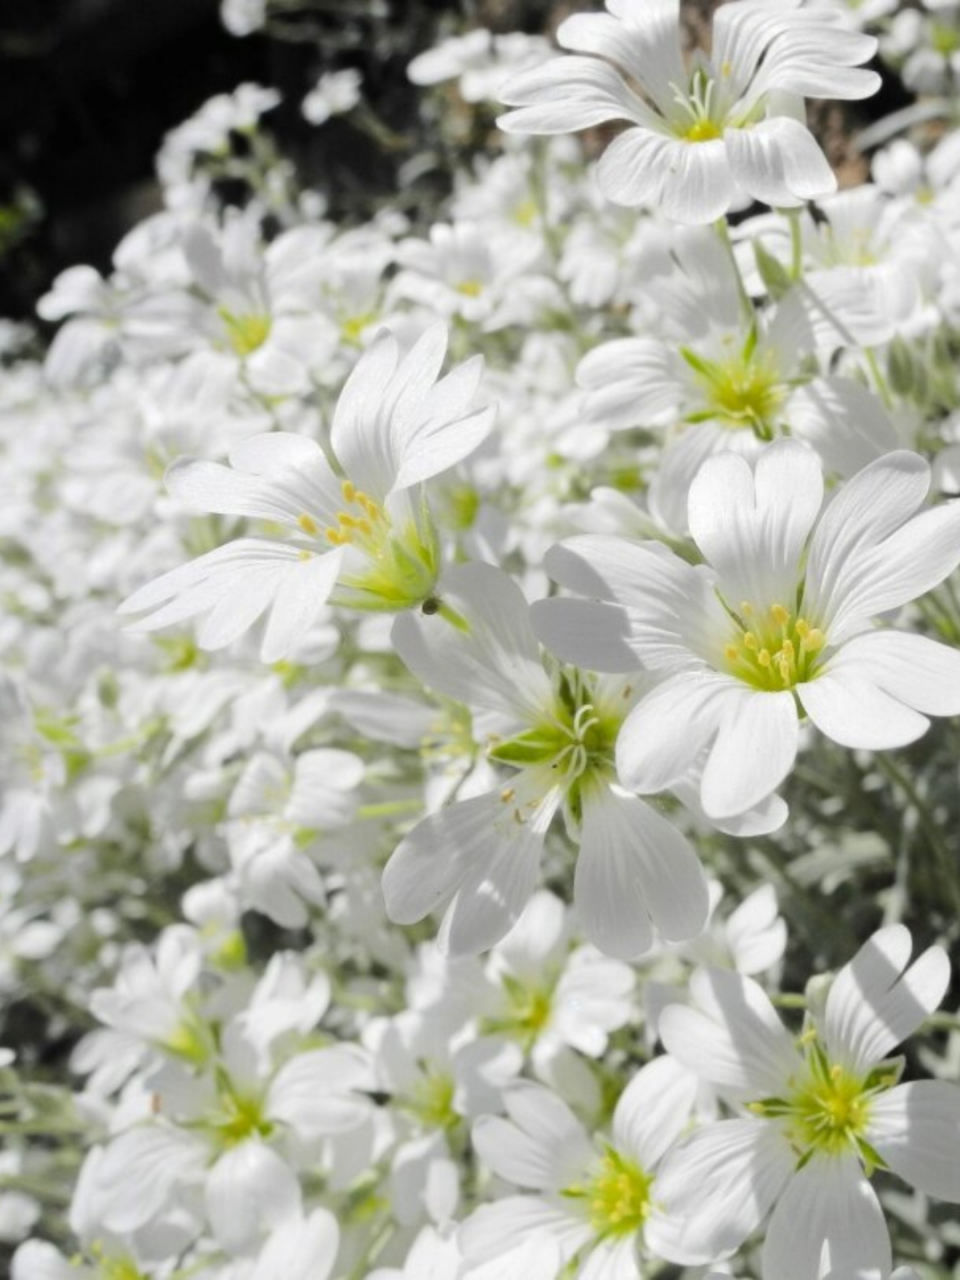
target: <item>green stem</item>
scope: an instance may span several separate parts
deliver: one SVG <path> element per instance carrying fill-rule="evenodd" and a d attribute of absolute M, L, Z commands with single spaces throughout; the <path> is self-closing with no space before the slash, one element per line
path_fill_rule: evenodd
<path fill-rule="evenodd" d="M 755 311 L 753 302 L 746 288 L 730 236 L 726 219 L 722 217 L 715 222 L 714 226 L 733 270 L 737 284 L 742 310 L 745 318 L 749 324 L 755 323 Z"/>
<path fill-rule="evenodd" d="M 891 409 L 893 405 L 893 398 L 886 380 L 880 368 L 874 350 L 865 347 L 864 352 L 865 360 L 875 383 L 876 389 L 887 409 Z"/>
<path fill-rule="evenodd" d="M 798 281 L 802 279 L 803 273 L 803 249 L 802 232 L 799 209 L 792 209 L 787 211 L 790 226 L 791 246 L 791 262 L 790 273 L 793 280 Z"/>

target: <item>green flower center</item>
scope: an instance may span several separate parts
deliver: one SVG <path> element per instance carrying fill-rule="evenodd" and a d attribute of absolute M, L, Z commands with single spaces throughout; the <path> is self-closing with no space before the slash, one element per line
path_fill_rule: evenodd
<path fill-rule="evenodd" d="M 930 37 L 932 49 L 943 57 L 948 58 L 960 50 L 960 30 L 940 22 L 933 22 L 930 32 Z"/>
<path fill-rule="evenodd" d="M 420 525 L 411 519 L 402 529 L 395 526 L 382 506 L 347 479 L 341 485 L 343 508 L 337 512 L 333 523 L 325 524 L 308 512 L 302 512 L 297 519 L 298 528 L 307 538 L 320 540 L 327 547 L 348 547 L 359 553 L 368 563 L 360 572 L 343 573 L 335 595 L 336 602 L 357 609 L 380 611 L 400 611 L 422 603 L 431 595 L 439 572 L 439 552 L 432 522 L 426 507 L 422 507 Z M 304 547 L 299 554 L 308 560 L 315 552 Z"/>
<path fill-rule="evenodd" d="M 827 642 L 824 632 L 801 616 L 794 617 L 783 605 L 774 604 L 765 611 L 758 610 L 748 602 L 742 602 L 738 614 L 728 608 L 732 623 L 732 637 L 723 649 L 726 668 L 732 675 L 758 689 L 765 691 L 780 691 L 789 690 L 812 679 L 816 673 L 821 653 Z"/>
<path fill-rule="evenodd" d="M 853 1149 L 869 1167 L 884 1167 L 882 1160 L 865 1139 L 873 1097 L 895 1085 L 899 1073 L 896 1066 L 882 1064 L 864 1077 L 854 1075 L 841 1065 L 831 1062 L 815 1033 L 808 1032 L 803 1038 L 806 1050 L 806 1071 L 800 1082 L 791 1081 L 792 1089 L 784 1098 L 768 1098 L 749 1104 L 748 1109 L 757 1115 L 782 1121 L 786 1136 L 803 1165 L 814 1155 L 837 1155 Z"/>
<path fill-rule="evenodd" d="M 453 1106 L 455 1087 L 454 1079 L 445 1073 L 428 1067 L 416 1082 L 405 1105 L 407 1110 L 411 1113 L 427 1128 L 446 1129 L 455 1127 L 460 1119 Z"/>
<path fill-rule="evenodd" d="M 650 1213 L 652 1176 L 613 1149 L 608 1148 L 596 1175 L 586 1185 L 567 1188 L 562 1192 L 564 1196 L 582 1201 L 592 1228 L 599 1237 L 622 1236 L 638 1232 Z"/>
<path fill-rule="evenodd" d="M 234 315 L 225 308 L 221 307 L 218 312 L 225 327 L 227 339 L 232 350 L 242 358 L 251 354 L 265 343 L 271 331 L 272 321 L 269 315 L 260 314 Z"/>
<path fill-rule="evenodd" d="M 485 1034 L 504 1034 L 519 1040 L 529 1048 L 551 1020 L 553 1002 L 553 992 L 548 986 L 529 986 L 512 974 L 504 974 L 501 980 L 506 999 L 506 1006 L 500 1014 L 483 1020 L 483 1030 Z"/>
<path fill-rule="evenodd" d="M 235 1146 L 253 1137 L 270 1137 L 275 1125 L 263 1114 L 262 1099 L 230 1090 L 223 1090 L 220 1096 L 221 1112 L 212 1119 L 210 1126 L 223 1147 Z"/>
<path fill-rule="evenodd" d="M 755 337 L 750 336 L 741 351 L 729 358 L 721 360 L 709 360 L 684 347 L 680 353 L 692 370 L 705 408 L 688 416 L 687 422 L 716 421 L 730 429 L 752 429 L 759 438 L 766 440 L 773 438 L 780 414 L 789 392 L 770 353 L 757 350 Z"/>

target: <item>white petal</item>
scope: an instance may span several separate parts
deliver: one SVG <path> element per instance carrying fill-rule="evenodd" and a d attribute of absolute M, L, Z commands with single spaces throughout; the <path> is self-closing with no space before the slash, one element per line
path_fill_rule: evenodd
<path fill-rule="evenodd" d="M 681 673 L 665 681 L 643 697 L 630 713 L 621 727 L 616 748 L 618 774 L 624 786 L 641 794 L 656 794 L 683 780 L 717 734 L 727 706 L 732 699 L 739 705 L 741 690 L 732 679 L 708 673 L 695 671 Z"/>
<path fill-rule="evenodd" d="M 800 577 L 799 566 L 806 542 L 820 509 L 823 496 L 822 467 L 815 453 L 799 441 L 783 440 L 765 447 L 752 471 L 745 459 L 727 452 L 707 459 L 690 488 L 688 512 L 691 533 L 708 562 L 717 570 L 721 590 L 734 609 L 746 600 L 761 610 L 779 602 L 789 609 Z"/>
<path fill-rule="evenodd" d="M 590 1226 L 565 1209 L 535 1195 L 503 1196 L 492 1204 L 482 1205 L 464 1222 L 458 1234 L 458 1243 L 470 1267 L 526 1247 L 531 1237 L 541 1234 L 559 1245 L 565 1262 L 593 1236 Z M 497 1279 L 521 1280 L 529 1274 L 528 1270 L 516 1272 L 508 1268 L 510 1260 L 504 1259 L 504 1270 L 496 1272 Z"/>
<path fill-rule="evenodd" d="M 854 667 L 870 682 L 899 702 L 926 715 L 960 715 L 960 652 L 921 635 L 894 631 L 879 630 L 856 636 L 845 645 L 842 654 L 842 667 Z"/>
<path fill-rule="evenodd" d="M 833 741 L 847 747 L 877 750 L 903 746 L 922 736 L 930 725 L 928 720 L 878 688 L 854 661 L 847 661 L 845 648 L 812 681 L 798 686 L 796 692 L 807 714 L 820 731 Z"/>
<path fill-rule="evenodd" d="M 859 578 L 862 559 L 907 521 L 923 501 L 929 488 L 930 472 L 927 463 L 916 454 L 900 451 L 886 455 L 866 467 L 842 486 L 823 514 L 811 539 L 803 604 L 819 622 L 832 621 L 830 641 L 837 644 L 843 636 L 839 628 L 847 597 Z"/>
<path fill-rule="evenodd" d="M 628 12 L 619 12 L 614 5 L 608 5 L 612 16 L 597 14 L 576 14 L 564 21 L 557 30 L 557 42 L 565 48 L 602 57 L 620 65 L 662 109 L 669 110 L 673 104 L 674 85 L 684 83 L 686 74 L 681 53 L 678 0 L 647 0 L 643 7 L 632 5 Z"/>
<path fill-rule="evenodd" d="M 643 801 L 624 792 L 604 787 L 585 792 L 583 827 L 575 876 L 574 899 L 576 912 L 587 937 L 604 953 L 629 960 L 649 949 L 652 942 L 651 922 L 669 940 L 687 940 L 701 933 L 710 909 L 706 879 L 696 853 L 681 833 Z"/>
<path fill-rule="evenodd" d="M 96 1175 L 98 1194 L 103 1196 L 102 1221 L 109 1230 L 123 1233 L 135 1230 L 145 1225 L 168 1205 L 175 1189 L 182 1190 L 201 1177 L 207 1158 L 205 1145 L 187 1134 L 152 1125 L 131 1130 L 111 1142 L 98 1165 Z"/>
<path fill-rule="evenodd" d="M 677 1141 L 688 1125 L 699 1088 L 698 1077 L 668 1056 L 661 1056 L 640 1069 L 620 1096 L 615 1109 L 612 1124 L 612 1140 L 617 1151 L 628 1156 L 647 1172 L 652 1171 L 669 1148 Z"/>
<path fill-rule="evenodd" d="M 326 604 L 339 576 L 343 555 L 342 548 L 319 555 L 313 555 L 289 566 L 273 599 L 261 647 L 261 660 L 266 663 L 278 662 L 288 656 L 304 639 Z"/>
<path fill-rule="evenodd" d="M 771 206 L 788 207 L 826 195 L 836 190 L 837 180 L 823 152 L 805 125 L 785 115 L 762 121 L 748 128 L 728 129 L 723 136 L 734 180 L 753 198 Z"/>
<path fill-rule="evenodd" d="M 468 954 L 488 948 L 505 935 L 518 919 L 535 885 L 548 813 L 536 815 L 522 822 L 513 819 L 514 807 L 503 802 L 497 792 L 459 802 L 423 819 L 396 848 L 383 873 L 383 889 L 390 918 L 398 923 L 411 923 L 442 906 L 452 895 L 456 895 L 445 916 L 439 941 L 454 954 Z"/>
<path fill-rule="evenodd" d="M 738 1119 L 711 1123 L 666 1157 L 655 1182 L 654 1195 L 658 1207 L 646 1225 L 645 1238 L 655 1254 L 684 1265 L 709 1263 L 735 1250 L 763 1221 L 790 1176 L 794 1160 L 788 1145 L 772 1125 L 760 1120 Z"/>
<path fill-rule="evenodd" d="M 472 1140 L 478 1156 L 496 1175 L 517 1186 L 537 1190 L 555 1190 L 572 1183 L 593 1158 L 593 1147 L 583 1127 L 563 1101 L 549 1090 L 533 1084 L 515 1087 L 508 1092 L 507 1099 L 511 1120 L 493 1116 L 482 1117 L 473 1125 Z"/>
<path fill-rule="evenodd" d="M 273 1232 L 259 1255 L 250 1280 L 276 1280 L 280 1276 L 285 1280 L 326 1280 L 333 1268 L 339 1246 L 339 1231 L 336 1220 L 328 1210 L 320 1208 L 315 1210 L 304 1220 L 284 1223 Z"/>
<path fill-rule="evenodd" d="M 950 963 L 942 947 L 930 947 L 907 968 L 912 946 L 910 933 L 904 926 L 894 925 L 879 930 L 865 943 L 855 957 L 840 970 L 831 987 L 825 1007 L 823 1031 L 832 1059 L 861 1074 L 883 1059 L 897 1045 L 913 1033 L 942 1001 L 950 982 Z"/>
<path fill-rule="evenodd" d="M 257 1140 L 247 1140 L 220 1157 L 207 1175 L 205 1189 L 206 1209 L 214 1236 L 222 1248 L 233 1254 L 247 1252 L 259 1242 L 259 1237 L 299 1214 L 301 1199 L 299 1180 L 291 1168 L 272 1150 Z"/>
<path fill-rule="evenodd" d="M 802 1070 L 802 1063 L 791 1039 L 765 992 L 754 980 L 727 970 L 712 969 L 697 971 L 690 983 L 698 1007 L 672 1004 L 661 1013 L 659 1029 L 665 1047 L 678 1061 L 719 1088 L 754 1097 L 780 1096 L 788 1079 Z"/>
<path fill-rule="evenodd" d="M 700 796 L 704 811 L 710 819 L 723 820 L 749 811 L 769 797 L 789 773 L 795 761 L 799 739 L 799 721 L 793 695 L 789 692 L 771 693 L 743 690 L 738 699 L 726 697 L 719 730 L 702 775 Z"/>
<path fill-rule="evenodd" d="M 266 1106 L 270 1118 L 288 1125 L 306 1140 L 352 1129 L 369 1119 L 370 1103 L 359 1091 L 373 1087 L 369 1059 L 359 1050 L 347 1044 L 297 1054 L 282 1067 L 271 1083 Z"/>
<path fill-rule="evenodd" d="M 501 101 L 519 108 L 500 117 L 496 123 L 506 133 L 566 133 L 615 120 L 642 120 L 650 117 L 650 110 L 626 85 L 620 76 L 612 67 L 591 57 L 566 56 L 556 58 L 512 78 L 500 90 Z"/>
<path fill-rule="evenodd" d="M 597 165 L 597 182 L 604 194 L 614 203 L 628 207 L 650 205 L 660 210 L 669 218 L 689 225 L 705 225 L 722 216 L 730 206 L 734 189 L 725 147 L 722 141 L 714 140 L 693 145 L 647 128 L 637 127 L 626 131 L 609 146 Z"/>
<path fill-rule="evenodd" d="M 508 575 L 488 564 L 475 563 L 450 569 L 439 583 L 438 594 L 470 627 L 465 633 L 441 615 L 403 614 L 394 623 L 391 642 L 405 663 L 426 685 L 463 704 L 492 709 L 515 719 L 537 722 L 553 704 L 552 686 L 541 661 L 539 646 L 530 622 L 530 609 L 522 592 Z"/>
<path fill-rule="evenodd" d="M 531 607 L 531 618 L 536 634 L 545 647 L 565 662 L 575 665 L 584 670 L 605 673 L 624 673 L 637 670 L 641 660 L 630 645 L 631 631 L 627 612 L 620 607 L 597 601 L 588 601 L 565 598 L 551 598 L 535 602 Z"/>
<path fill-rule="evenodd" d="M 890 1242 L 884 1215 L 875 1192 L 861 1171 L 857 1158 L 853 1154 L 812 1159 L 791 1177 L 768 1224 L 762 1259 L 764 1280 L 819 1280 L 826 1270 L 846 1276 L 867 1273 L 887 1277 L 892 1265 Z"/>
<path fill-rule="evenodd" d="M 940 1200 L 960 1204 L 960 1087 L 948 1081 L 918 1081 L 899 1086 L 878 1097 L 871 1103 L 866 1137 L 894 1173 L 919 1190 Z"/>

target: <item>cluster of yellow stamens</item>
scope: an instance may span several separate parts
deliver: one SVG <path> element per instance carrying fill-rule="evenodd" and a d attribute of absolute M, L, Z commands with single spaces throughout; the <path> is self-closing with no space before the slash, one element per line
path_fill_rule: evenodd
<path fill-rule="evenodd" d="M 812 1028 L 801 1038 L 806 1048 L 806 1072 L 799 1082 L 790 1081 L 792 1088 L 784 1097 L 769 1098 L 749 1104 L 749 1110 L 761 1117 L 783 1121 L 785 1135 L 802 1163 L 815 1154 L 837 1155 L 849 1150 L 855 1151 L 870 1165 L 883 1164 L 866 1139 L 871 1103 L 874 1097 L 896 1082 L 897 1068 L 887 1063 L 876 1069 L 865 1078 L 858 1077 L 839 1064 L 831 1063 L 815 1032 Z"/>
<path fill-rule="evenodd" d="M 818 656 L 827 643 L 825 634 L 802 617 L 794 617 L 783 605 L 775 603 L 764 613 L 760 613 L 748 602 L 742 602 L 738 615 L 733 615 L 737 638 L 725 646 L 724 653 L 731 674 L 762 690 L 789 690 L 813 677 Z"/>
<path fill-rule="evenodd" d="M 569 1198 L 583 1200 L 592 1229 L 600 1236 L 620 1236 L 634 1233 L 640 1229 L 649 1214 L 651 1203 L 650 1190 L 654 1179 L 642 1169 L 610 1147 L 604 1155 L 600 1171 L 587 1185 L 564 1189 L 563 1195 Z"/>
<path fill-rule="evenodd" d="M 367 544 L 364 550 L 373 551 L 372 542 L 378 533 L 382 533 L 389 523 L 381 507 L 369 496 L 356 488 L 349 480 L 343 480 L 341 491 L 346 505 L 354 511 L 342 510 L 336 513 L 336 525 L 329 525 L 321 530 L 326 540 L 334 546 L 344 546 L 348 544 Z M 307 535 L 312 537 L 321 534 L 320 525 L 310 514 L 304 513 L 297 518 L 298 527 Z"/>
<path fill-rule="evenodd" d="M 229 345 L 238 356 L 243 357 L 251 354 L 264 344 L 269 336 L 272 326 L 272 321 L 270 315 L 254 313 L 235 315 L 222 306 L 218 311 L 225 328 Z"/>

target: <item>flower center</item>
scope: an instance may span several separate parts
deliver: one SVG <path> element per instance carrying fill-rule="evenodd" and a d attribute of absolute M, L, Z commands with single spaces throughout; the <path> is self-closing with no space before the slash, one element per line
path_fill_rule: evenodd
<path fill-rule="evenodd" d="M 467 279 L 455 285 L 456 291 L 467 298 L 476 298 L 480 296 L 483 291 L 483 282 L 477 279 Z"/>
<path fill-rule="evenodd" d="M 706 405 L 704 411 L 688 415 L 687 422 L 718 421 L 729 428 L 751 428 L 760 439 L 772 440 L 779 413 L 788 394 L 769 352 L 757 353 L 755 337 L 751 335 L 741 351 L 731 359 L 716 361 L 705 359 L 685 347 L 680 353 L 694 372 L 696 383 Z"/>
<path fill-rule="evenodd" d="M 590 702 L 584 702 L 571 708 L 562 704 L 555 720 L 526 731 L 493 747 L 488 756 L 496 762 L 522 768 L 546 765 L 556 772 L 559 780 L 571 785 L 592 769 L 603 770 L 613 761 L 613 747 L 618 726 Z"/>
<path fill-rule="evenodd" d="M 225 326 L 229 343 L 234 352 L 242 358 L 249 355 L 263 345 L 270 333 L 272 323 L 270 315 L 259 314 L 235 315 L 221 306 L 219 314 Z"/>
<path fill-rule="evenodd" d="M 429 597 L 435 585 L 439 568 L 438 549 L 429 515 L 423 506 L 423 532 L 413 518 L 402 528 L 396 528 L 390 517 L 378 503 L 348 480 L 343 480 L 341 489 L 345 507 L 336 513 L 335 522 L 324 526 L 308 512 L 301 513 L 296 520 L 299 531 L 311 538 L 323 537 L 333 547 L 349 547 L 362 555 L 369 565 L 362 572 L 342 574 L 336 596 L 338 603 L 358 609 L 397 611 L 419 604 Z M 299 554 L 306 560 L 314 553 L 305 548 Z"/>
<path fill-rule="evenodd" d="M 651 1205 L 650 1190 L 654 1179 L 637 1165 L 611 1148 L 607 1148 L 599 1171 L 591 1181 L 584 1185 L 564 1189 L 562 1195 L 583 1201 L 591 1226 L 598 1236 L 623 1236 L 637 1232 L 648 1216 Z"/>
<path fill-rule="evenodd" d="M 930 34 L 931 45 L 934 51 L 944 57 L 949 58 L 960 50 L 960 30 L 940 22 L 934 22 L 931 27 Z"/>
<path fill-rule="evenodd" d="M 252 1137 L 269 1137 L 273 1130 L 273 1123 L 264 1115 L 260 1098 L 236 1092 L 231 1088 L 225 1088 L 220 1095 L 221 1110 L 211 1122 L 211 1127 L 224 1147 L 235 1146 Z"/>
<path fill-rule="evenodd" d="M 553 998 L 552 992 L 547 986 L 530 986 L 511 974 L 503 974 L 501 981 L 506 1000 L 506 1006 L 502 1013 L 484 1020 L 483 1027 L 485 1034 L 506 1034 L 531 1047 L 551 1019 Z"/>
<path fill-rule="evenodd" d="M 833 1156 L 852 1149 L 870 1166 L 883 1166 L 882 1160 L 865 1139 L 872 1099 L 895 1084 L 899 1073 L 896 1064 L 881 1064 L 864 1078 L 854 1076 L 839 1064 L 831 1063 L 815 1032 L 811 1030 L 801 1039 L 806 1048 L 806 1073 L 798 1084 L 791 1080 L 792 1091 L 783 1098 L 768 1098 L 747 1105 L 750 1111 L 765 1118 L 778 1119 L 783 1123 L 785 1135 L 803 1164 L 816 1154 Z"/>
<path fill-rule="evenodd" d="M 825 634 L 802 617 L 795 617 L 782 605 L 774 604 L 763 613 L 748 602 L 742 602 L 738 615 L 731 612 L 734 638 L 723 648 L 727 669 L 733 675 L 756 688 L 766 691 L 784 691 L 809 681 L 815 676 L 820 654 L 827 642 Z"/>
<path fill-rule="evenodd" d="M 418 1118 L 422 1124 L 429 1128 L 445 1129 L 454 1127 L 460 1120 L 453 1107 L 455 1088 L 454 1080 L 448 1074 L 430 1068 L 415 1082 L 405 1108 Z"/>
<path fill-rule="evenodd" d="M 682 136 L 687 142 L 696 143 L 714 140 L 722 137 L 722 131 L 715 122 L 707 118 L 703 118 L 695 121 Z"/>
<path fill-rule="evenodd" d="M 90 1256 L 97 1269 L 97 1274 L 101 1280 L 145 1280 L 144 1276 L 132 1259 L 127 1256 L 107 1256 L 102 1245 L 98 1240 L 90 1248 Z"/>

